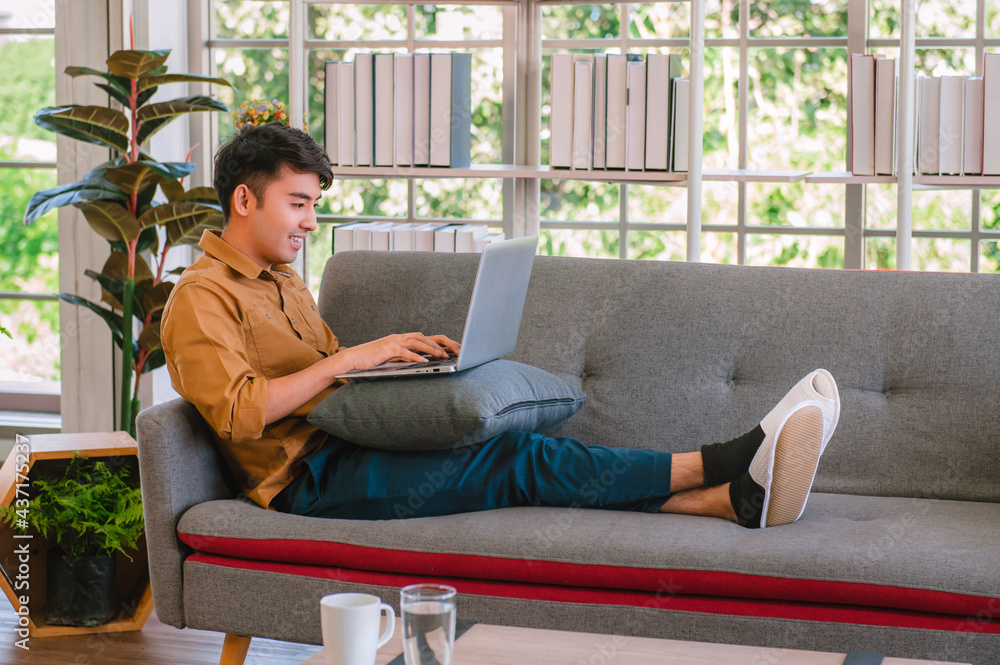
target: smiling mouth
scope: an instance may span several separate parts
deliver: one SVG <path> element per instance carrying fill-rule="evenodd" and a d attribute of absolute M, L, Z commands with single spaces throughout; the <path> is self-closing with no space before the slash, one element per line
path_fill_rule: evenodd
<path fill-rule="evenodd" d="M 297 248 L 301 248 L 304 242 L 304 238 L 297 236 L 291 236 L 290 239 L 293 246 Z"/>

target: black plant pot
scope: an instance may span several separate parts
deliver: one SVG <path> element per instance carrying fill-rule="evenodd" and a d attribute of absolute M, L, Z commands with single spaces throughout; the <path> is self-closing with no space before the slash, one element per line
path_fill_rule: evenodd
<path fill-rule="evenodd" d="M 114 556 L 72 557 L 61 555 L 50 549 L 47 559 L 46 622 L 50 625 L 83 626 L 88 627 L 98 626 L 108 622 L 114 616 L 116 569 Z"/>

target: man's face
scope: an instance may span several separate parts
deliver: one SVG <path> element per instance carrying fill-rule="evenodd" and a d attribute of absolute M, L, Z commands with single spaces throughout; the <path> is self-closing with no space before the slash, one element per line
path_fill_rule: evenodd
<path fill-rule="evenodd" d="M 247 191 L 251 245 L 242 249 L 261 266 L 270 269 L 273 264 L 291 264 L 297 257 L 309 233 L 317 228 L 315 208 L 322 194 L 318 175 L 314 173 L 298 173 L 283 165 L 278 177 L 265 188 L 262 202 Z"/>

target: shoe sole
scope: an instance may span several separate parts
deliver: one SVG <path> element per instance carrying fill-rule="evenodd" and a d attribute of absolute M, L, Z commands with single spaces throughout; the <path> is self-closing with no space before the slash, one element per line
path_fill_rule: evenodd
<path fill-rule="evenodd" d="M 824 425 L 822 409 L 817 406 L 811 405 L 802 408 L 790 416 L 780 431 L 775 444 L 775 453 L 770 495 L 766 518 L 766 527 L 788 524 L 797 520 L 802 512 L 808 496 L 821 453 Z"/>

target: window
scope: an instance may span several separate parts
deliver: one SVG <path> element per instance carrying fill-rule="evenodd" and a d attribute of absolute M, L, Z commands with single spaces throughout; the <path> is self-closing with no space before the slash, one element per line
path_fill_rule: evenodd
<path fill-rule="evenodd" d="M 22 222 L 29 199 L 36 191 L 56 185 L 56 145 L 54 135 L 33 124 L 35 110 L 55 104 L 54 0 L 5 0 L 0 3 L 0 61 L 9 64 L 0 73 L 0 150 L 0 246 L 4 247 L 0 261 L 0 323 L 13 337 L 0 336 L 0 427 L 17 424 L 22 432 L 31 427 L 59 427 L 60 359 L 58 288 L 58 233 L 56 212 L 50 212 L 28 227 Z"/>
<path fill-rule="evenodd" d="M 869 49 L 894 58 L 899 50 L 899 0 L 789 0 L 780 4 L 739 0 L 706 0 L 704 164 L 707 169 L 799 169 L 817 172 L 846 170 L 848 35 L 867 30 Z M 895 268 L 895 185 L 851 185 L 807 182 L 738 182 L 707 180 L 702 185 L 702 260 L 722 263 L 835 268 L 856 264 L 867 268 Z M 474 52 L 474 163 L 501 163 L 501 153 L 512 154 L 510 138 L 502 135 L 502 101 L 516 83 L 502 79 L 505 48 L 504 9 L 495 5 L 307 4 L 308 131 L 323 141 L 323 62 L 351 58 L 356 51 L 427 51 L 436 47 Z M 686 194 L 680 187 L 543 179 L 540 184 L 541 254 L 618 258 L 684 260 L 686 253 Z M 499 228 L 508 202 L 500 180 L 441 180 L 338 180 L 322 204 L 322 226 L 305 252 L 304 269 L 314 290 L 330 249 L 329 225 L 357 219 L 480 221 Z M 688 74 L 690 2 L 543 4 L 538 28 L 542 41 L 541 162 L 548 163 L 549 57 L 553 52 L 668 52 L 681 54 Z M 993 191 L 932 189 L 913 193 L 913 268 L 925 270 L 1000 271 L 1000 195 Z M 208 43 L 216 73 L 245 81 L 230 103 L 256 97 L 287 99 L 289 1 L 216 0 L 213 6 L 214 30 Z M 985 48 L 1000 46 L 1000 14 L 985 0 L 960 3 L 922 4 L 918 18 L 916 68 L 917 75 L 977 74 Z M 864 190 L 863 204 L 848 209 L 849 192 Z M 855 230 L 857 254 L 845 257 Z M 223 117 L 216 138 L 231 128 Z"/>

